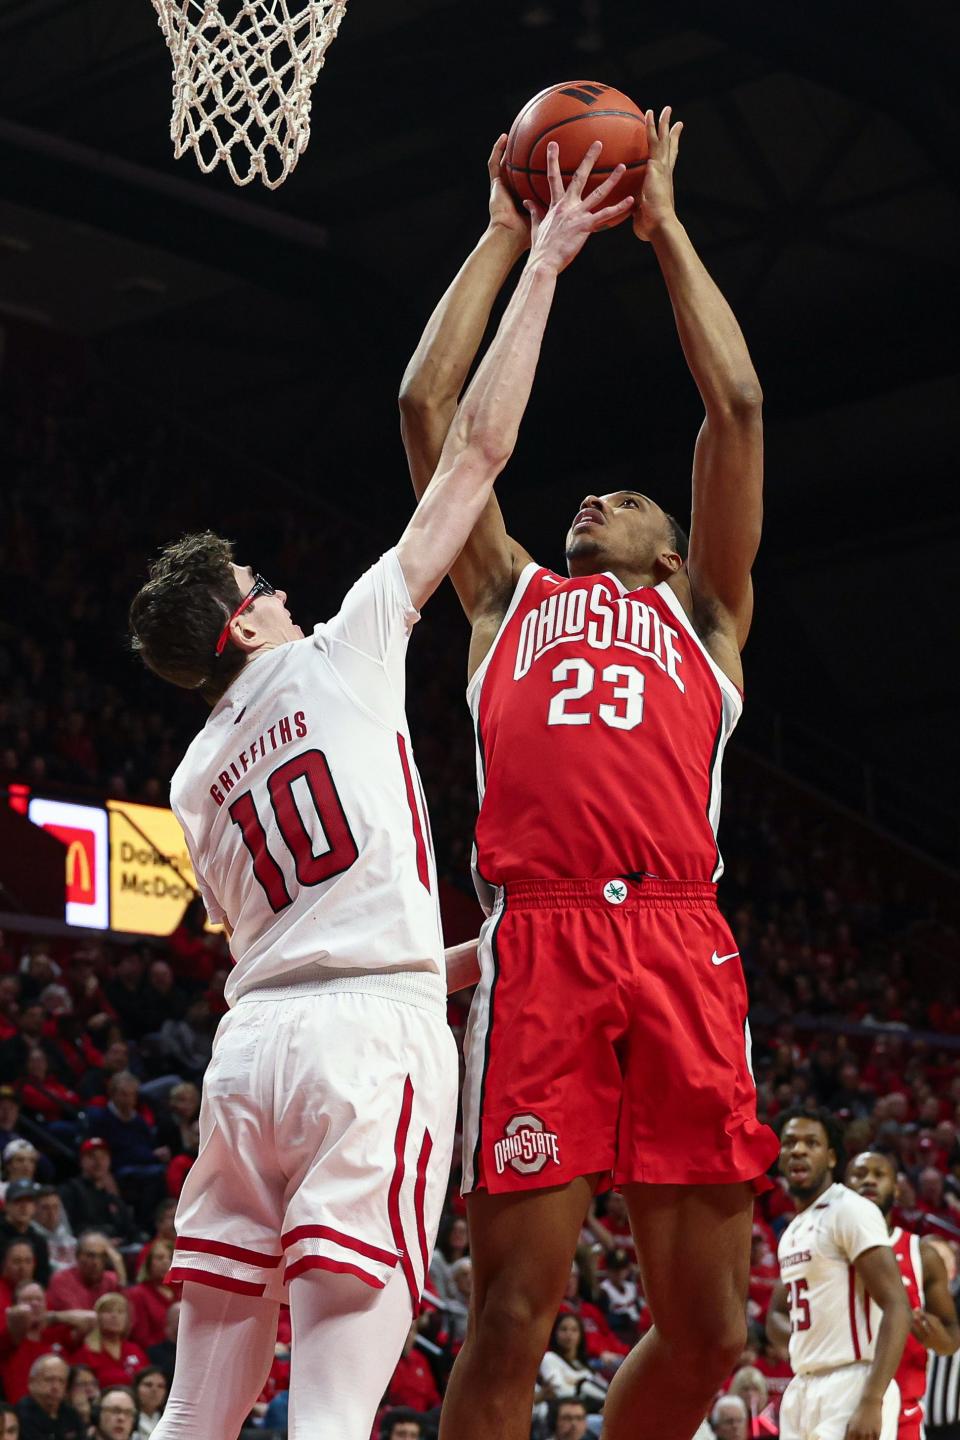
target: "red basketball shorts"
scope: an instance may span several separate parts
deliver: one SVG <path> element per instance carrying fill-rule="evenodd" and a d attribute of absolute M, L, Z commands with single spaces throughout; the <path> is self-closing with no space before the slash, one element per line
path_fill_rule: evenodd
<path fill-rule="evenodd" d="M 464 1097 L 464 1192 L 481 1189 L 496 1193 L 562 1184 L 598 1172 L 616 1184 L 635 1182 L 697 1184 L 755 1181 L 779 1153 L 775 1135 L 757 1120 L 744 980 L 735 940 L 715 904 L 715 886 L 710 883 L 612 880 L 519 882 L 499 891 L 495 908 L 483 928 L 480 947 L 482 979 L 474 998 L 467 1034 Z"/>

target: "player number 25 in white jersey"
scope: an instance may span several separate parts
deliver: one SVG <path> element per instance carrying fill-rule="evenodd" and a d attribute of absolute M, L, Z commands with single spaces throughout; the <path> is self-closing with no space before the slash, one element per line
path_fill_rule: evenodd
<path fill-rule="evenodd" d="M 777 1249 L 782 1279 L 787 1291 L 791 1325 L 789 1352 L 791 1366 L 797 1375 L 810 1374 L 857 1362 L 872 1360 L 881 1314 L 864 1290 L 854 1264 L 859 1255 L 876 1246 L 891 1246 L 886 1224 L 877 1206 L 836 1182 L 814 1204 L 794 1218 L 783 1232 Z"/>

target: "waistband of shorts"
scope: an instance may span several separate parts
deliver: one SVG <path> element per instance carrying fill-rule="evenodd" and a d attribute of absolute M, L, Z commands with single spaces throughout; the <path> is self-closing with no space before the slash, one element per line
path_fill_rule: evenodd
<path fill-rule="evenodd" d="M 621 876 L 611 876 L 606 878 L 531 880 L 508 882 L 497 894 L 506 896 L 507 907 L 512 910 L 527 909 L 579 909 L 628 910 L 636 908 L 690 908 L 711 909 L 716 907 L 717 885 L 711 882 L 661 879 L 653 877 L 630 878 Z"/>
<path fill-rule="evenodd" d="M 321 978 L 315 976 L 288 984 L 266 984 L 246 990 L 236 1000 L 233 1008 L 252 1002 L 284 1000 L 343 993 L 363 993 L 406 1004 L 446 1017 L 446 986 L 440 976 L 427 972 L 405 972 L 387 973 L 376 972 L 367 974 L 337 975 Z"/>

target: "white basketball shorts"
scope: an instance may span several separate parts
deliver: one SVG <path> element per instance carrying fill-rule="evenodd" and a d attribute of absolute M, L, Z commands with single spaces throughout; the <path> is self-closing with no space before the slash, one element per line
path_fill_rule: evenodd
<path fill-rule="evenodd" d="M 838 1367 L 828 1371 L 794 1377 L 787 1386 L 782 1399 L 779 1418 L 781 1440 L 844 1440 L 848 1423 L 860 1400 L 871 1367 L 869 1363 L 863 1362 Z M 895 1440 L 900 1408 L 899 1388 L 894 1380 L 886 1390 L 883 1401 L 880 1440 Z"/>
<path fill-rule="evenodd" d="M 243 997 L 220 1024 L 203 1085 L 199 1155 L 186 1180 L 176 1215 L 177 1242 L 169 1280 L 195 1282 L 255 1296 L 285 1300 L 287 1283 L 313 1269 L 350 1274 L 371 1287 L 382 1288 L 399 1265 L 417 1312 L 449 1180 L 457 1097 L 458 1058 L 441 995 L 415 993 L 412 1002 L 336 979 L 304 992 L 260 990 Z"/>

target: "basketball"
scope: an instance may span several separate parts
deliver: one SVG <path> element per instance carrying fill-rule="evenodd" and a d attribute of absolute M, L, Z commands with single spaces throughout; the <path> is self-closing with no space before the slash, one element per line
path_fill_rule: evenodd
<path fill-rule="evenodd" d="M 626 166 L 626 173 L 602 203 L 612 205 L 641 191 L 648 152 L 644 113 L 626 94 L 595 81 L 566 81 L 552 86 L 535 95 L 519 112 L 510 130 L 504 157 L 504 177 L 519 204 L 530 199 L 545 208 L 550 201 L 546 169 L 546 149 L 551 139 L 559 145 L 559 165 L 566 184 L 592 142 L 601 140 L 603 148 L 584 189 L 587 195 L 621 162 Z"/>

